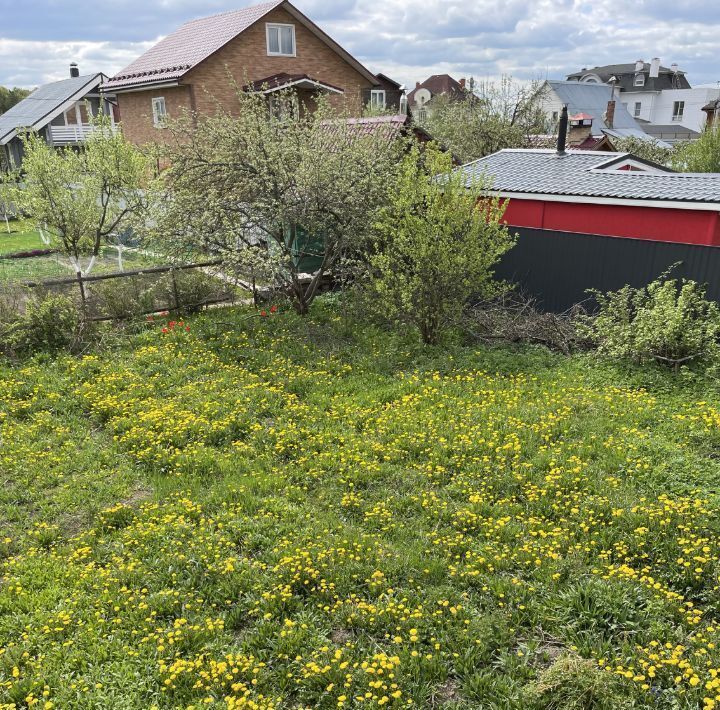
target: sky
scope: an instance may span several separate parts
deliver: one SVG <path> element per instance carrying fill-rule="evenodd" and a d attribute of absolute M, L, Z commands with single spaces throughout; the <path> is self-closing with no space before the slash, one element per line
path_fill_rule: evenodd
<path fill-rule="evenodd" d="M 411 88 L 432 73 L 448 73 L 457 78 L 473 76 L 479 80 L 508 74 L 520 80 L 564 78 L 567 73 L 603 64 L 660 58 L 664 67 L 677 62 L 693 86 L 720 83 L 720 56 L 717 50 L 720 33 L 720 0 L 296 0 L 294 4 L 372 71 L 384 73 Z M 69 76 L 68 63 L 78 61 L 82 75 L 102 71 L 112 76 L 162 37 L 187 20 L 252 4 L 252 0 L 45 0 L 0 0 L 0 85 L 30 87 Z"/>

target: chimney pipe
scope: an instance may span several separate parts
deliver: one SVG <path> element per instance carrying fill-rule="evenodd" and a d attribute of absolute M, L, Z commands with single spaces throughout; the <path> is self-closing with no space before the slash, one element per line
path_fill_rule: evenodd
<path fill-rule="evenodd" d="M 568 124 L 568 110 L 567 105 L 563 105 L 559 122 L 557 144 L 557 156 L 565 156 L 566 152 L 565 150 Z"/>
<path fill-rule="evenodd" d="M 415 88 L 418 89 L 420 87 L 420 83 L 421 82 L 417 81 L 416 82 Z"/>
<path fill-rule="evenodd" d="M 636 72 L 640 72 L 644 70 L 644 60 L 640 59 L 636 61 L 635 70 Z"/>
<path fill-rule="evenodd" d="M 72 78 L 80 77 L 79 70 L 77 63 L 74 62 L 70 64 L 70 77 Z"/>
<path fill-rule="evenodd" d="M 459 80 L 460 87 L 464 90 L 466 87 L 466 81 L 464 77 Z"/>
<path fill-rule="evenodd" d="M 659 75 L 660 63 L 660 59 L 656 57 L 652 59 L 650 66 L 649 77 L 652 78 L 657 78 Z"/>
<path fill-rule="evenodd" d="M 605 117 L 605 121 L 607 128 L 613 128 L 614 119 L 614 115 L 616 103 L 613 97 L 608 102 Z"/>

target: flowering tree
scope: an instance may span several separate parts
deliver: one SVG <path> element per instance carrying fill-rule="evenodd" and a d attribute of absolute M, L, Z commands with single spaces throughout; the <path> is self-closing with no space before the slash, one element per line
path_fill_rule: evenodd
<path fill-rule="evenodd" d="M 545 133 L 546 118 L 537 101 L 540 89 L 537 82 L 522 83 L 504 75 L 498 82 L 491 81 L 475 82 L 471 79 L 462 96 L 449 97 L 444 94 L 433 98 L 432 110 L 423 124 L 433 137 L 464 162 L 471 161 L 505 148 L 517 148 L 536 147 L 535 135 Z"/>
<path fill-rule="evenodd" d="M 472 295 L 489 296 L 498 291 L 500 285 L 492 281 L 492 267 L 503 253 L 513 246 L 514 239 L 502 221 L 504 207 L 497 198 L 488 195 L 482 182 L 467 183 L 462 171 L 452 171 L 452 157 L 430 146 L 422 157 L 416 148 L 403 160 L 399 178 L 391 193 L 389 206 L 383 209 L 377 227 L 379 237 L 371 247 L 368 262 L 370 277 L 364 286 L 373 303 L 394 321 L 416 326 L 424 343 L 435 344 L 444 330 L 455 321 Z"/>
<path fill-rule="evenodd" d="M 37 133 L 29 133 L 24 136 L 23 182 L 14 194 L 15 201 L 22 210 L 33 218 L 49 237 L 50 243 L 69 259 L 78 273 L 85 274 L 90 272 L 102 246 L 109 236 L 124 228 L 129 222 L 131 216 L 143 207 L 142 185 L 146 170 L 146 160 L 137 149 L 125 141 L 119 131 L 113 130 L 108 117 L 100 116 L 92 120 L 94 129 L 80 150 L 69 148 L 59 150 L 49 146 Z"/>
<path fill-rule="evenodd" d="M 174 139 L 163 156 L 170 166 L 156 182 L 152 228 L 166 253 L 192 254 L 199 251 L 219 254 L 240 274 L 252 274 L 262 282 L 288 295 L 299 313 L 307 313 L 323 277 L 337 268 L 345 249 L 368 233 L 380 206 L 384 204 L 402 143 L 381 126 L 368 130 L 317 96 L 303 105 L 293 92 L 274 92 L 271 104 L 263 93 L 238 91 L 238 110 L 233 115 L 223 112 L 194 123 L 189 117 L 167 127 Z"/>

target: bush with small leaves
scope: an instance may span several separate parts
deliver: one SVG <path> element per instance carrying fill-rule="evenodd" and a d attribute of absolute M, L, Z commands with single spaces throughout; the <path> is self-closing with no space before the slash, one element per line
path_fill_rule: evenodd
<path fill-rule="evenodd" d="M 626 285 L 617 291 L 605 293 L 592 292 L 599 304 L 599 310 L 595 316 L 585 318 L 580 326 L 585 335 L 597 344 L 600 353 L 614 358 L 631 360 L 639 363 L 656 361 L 677 367 L 684 363 L 697 362 L 709 363 L 717 359 L 720 352 L 718 345 L 720 337 L 720 309 L 716 303 L 707 299 L 705 287 L 688 279 L 670 279 L 666 273 L 645 287 L 637 289 Z"/>
<path fill-rule="evenodd" d="M 109 317 L 117 321 L 128 320 L 153 310 L 153 297 L 151 289 L 143 288 L 132 278 L 118 278 L 96 283 L 92 288 L 92 296 L 97 308 L 99 315 Z"/>
<path fill-rule="evenodd" d="M 5 323 L 0 323 L 2 349 L 8 354 L 30 354 L 37 351 L 55 351 L 72 348 L 78 340 L 81 320 L 79 309 L 73 299 L 60 295 L 35 295 L 26 302 L 23 313 L 19 312 Z"/>

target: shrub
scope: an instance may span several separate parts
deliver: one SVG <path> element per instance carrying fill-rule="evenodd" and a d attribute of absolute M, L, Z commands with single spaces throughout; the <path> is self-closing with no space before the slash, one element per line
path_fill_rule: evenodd
<path fill-rule="evenodd" d="M 92 288 L 92 295 L 99 313 L 118 321 L 130 319 L 153 309 L 153 295 L 151 289 L 142 289 L 134 279 L 128 278 L 118 278 L 96 283 Z"/>
<path fill-rule="evenodd" d="M 219 298 L 227 294 L 227 287 L 217 278 L 199 270 L 175 272 L 174 277 L 172 273 L 168 273 L 158 280 L 153 290 L 156 297 L 162 302 L 163 306 L 171 310 L 178 310 L 189 313 L 199 311 L 207 301 Z"/>
<path fill-rule="evenodd" d="M 605 293 L 592 291 L 599 304 L 599 311 L 594 317 L 586 318 L 580 328 L 597 344 L 599 352 L 613 358 L 628 359 L 641 363 L 654 360 L 675 366 L 692 361 L 708 361 L 717 358 L 720 332 L 720 310 L 717 304 L 705 298 L 705 288 L 694 281 L 670 279 L 666 273 L 646 287 L 637 289 L 626 285 L 617 291 Z"/>
<path fill-rule="evenodd" d="M 486 297 L 498 292 L 502 286 L 493 280 L 493 267 L 502 254 L 513 246 L 514 238 L 502 223 L 504 208 L 497 198 L 490 197 L 481 181 L 468 184 L 462 172 L 452 170 L 452 157 L 431 146 L 421 155 L 415 147 L 403 161 L 397 182 L 391 192 L 389 206 L 382 210 L 374 243 L 370 245 L 367 260 L 371 277 L 364 287 L 370 297 L 368 303 L 373 310 L 400 324 L 409 324 L 417 328 L 424 343 L 436 344 L 443 333 L 455 323 L 472 295 Z"/>
<path fill-rule="evenodd" d="M 34 295 L 25 303 L 24 312 L 16 311 L 15 316 L 5 311 L 6 322 L 0 322 L 0 328 L 3 332 L 0 340 L 5 353 L 27 354 L 42 350 L 54 351 L 70 348 L 77 342 L 81 318 L 76 304 L 71 298 L 60 295 Z"/>

